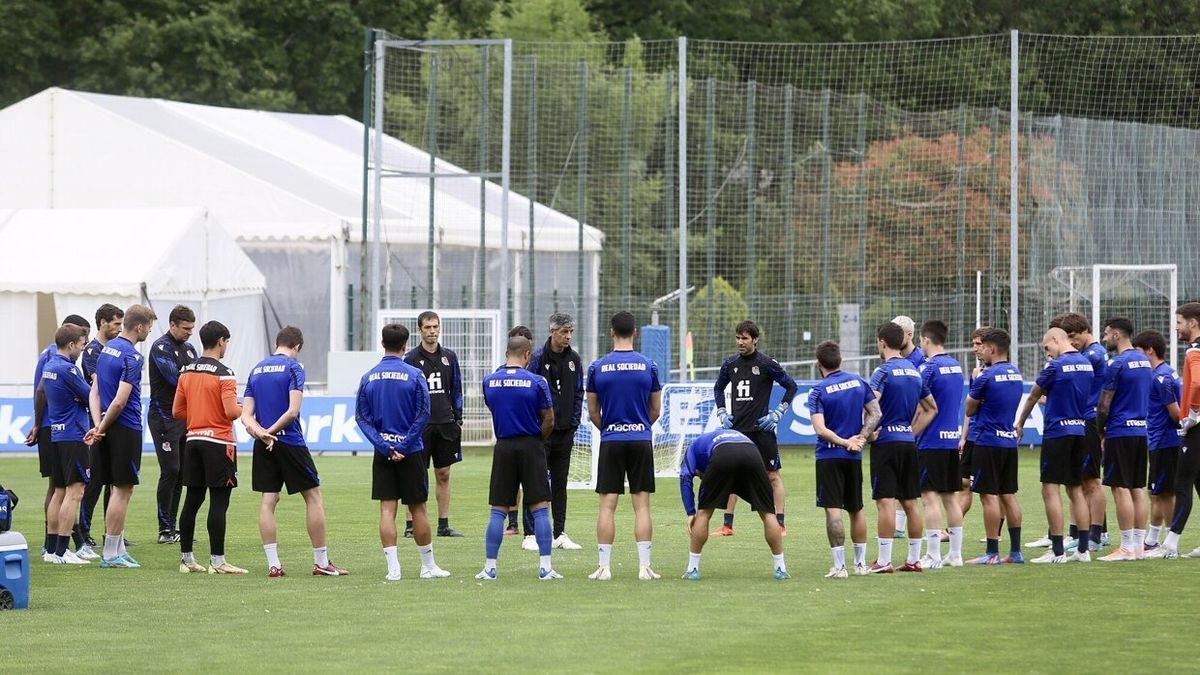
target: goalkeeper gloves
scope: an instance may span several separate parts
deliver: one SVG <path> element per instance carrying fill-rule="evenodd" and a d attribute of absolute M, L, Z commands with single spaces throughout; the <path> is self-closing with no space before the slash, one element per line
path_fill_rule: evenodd
<path fill-rule="evenodd" d="M 1189 415 L 1182 420 L 1180 425 L 1181 431 L 1184 434 L 1188 433 L 1190 429 L 1200 424 L 1200 410 L 1193 409 L 1189 411 Z"/>
<path fill-rule="evenodd" d="M 787 404 L 781 403 L 776 408 L 758 420 L 758 427 L 760 431 L 774 432 L 779 422 L 787 408 Z"/>
<path fill-rule="evenodd" d="M 733 425 L 733 418 L 724 407 L 716 409 L 716 414 L 720 423 L 721 428 L 726 429 L 732 429 Z"/>

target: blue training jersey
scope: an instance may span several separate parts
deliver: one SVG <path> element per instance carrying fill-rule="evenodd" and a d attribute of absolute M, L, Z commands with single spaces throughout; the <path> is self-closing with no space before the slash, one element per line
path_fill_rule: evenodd
<path fill-rule="evenodd" d="M 43 370 L 53 355 L 57 354 L 57 349 L 56 345 L 52 343 L 40 352 L 35 367 L 33 382 L 33 387 L 35 395 L 38 387 L 42 381 Z M 49 426 L 45 416 L 43 416 L 42 427 Z"/>
<path fill-rule="evenodd" d="M 1168 362 L 1162 362 L 1153 371 L 1154 378 L 1151 385 L 1147 421 L 1148 447 L 1151 450 L 1180 447 L 1179 426 L 1170 416 L 1166 408 L 1172 403 L 1179 404 L 1181 399 L 1181 386 L 1179 378 Z"/>
<path fill-rule="evenodd" d="M 1015 448 L 1018 442 L 1014 427 L 1018 410 L 1023 394 L 1023 378 L 1018 368 L 1010 362 L 1002 361 L 990 366 L 972 383 L 969 396 L 980 403 L 973 425 L 978 425 L 977 445 L 990 447 Z"/>
<path fill-rule="evenodd" d="M 521 367 L 509 366 L 486 376 L 482 384 L 484 401 L 492 414 L 493 428 L 497 439 L 524 437 L 541 437 L 541 412 L 554 407 L 547 379 Z"/>
<path fill-rule="evenodd" d="M 919 368 L 922 364 L 926 362 L 926 359 L 920 347 L 915 347 L 905 358 L 915 367 Z"/>
<path fill-rule="evenodd" d="M 1093 368 L 1093 376 L 1087 404 L 1085 411 L 1085 420 L 1093 420 L 1096 416 L 1096 410 L 1105 380 L 1108 360 L 1107 351 L 1099 342 L 1093 342 L 1084 348 L 1082 353 L 1089 361 Z"/>
<path fill-rule="evenodd" d="M 97 359 L 96 370 L 100 400 L 101 410 L 106 412 L 115 397 L 120 383 L 125 382 L 131 384 L 131 390 L 125 407 L 116 422 L 129 429 L 140 432 L 143 428 L 142 419 L 141 392 L 143 357 L 128 339 L 118 336 L 106 344 Z"/>
<path fill-rule="evenodd" d="M 933 395 L 937 408 L 936 415 L 917 440 L 917 450 L 957 450 L 961 435 L 963 376 L 963 370 L 961 364 L 949 354 L 941 353 L 925 360 L 919 368 L 925 387 Z"/>
<path fill-rule="evenodd" d="M 1093 380 L 1093 367 L 1087 356 L 1077 351 L 1072 351 L 1061 354 L 1047 363 L 1036 378 L 1036 385 L 1047 393 L 1044 411 L 1043 438 L 1054 438 L 1085 435 L 1085 416 Z"/>
<path fill-rule="evenodd" d="M 701 435 L 690 443 L 682 459 L 680 469 L 680 490 L 685 511 L 689 516 L 696 514 L 695 501 L 693 490 L 693 478 L 707 470 L 713 452 L 718 445 L 732 443 L 743 443 L 753 445 L 752 441 L 741 432 L 730 429 L 717 429 Z"/>
<path fill-rule="evenodd" d="M 857 375 L 838 370 L 828 375 L 810 390 L 806 406 L 811 414 L 822 414 L 826 428 L 843 438 L 848 439 L 862 431 L 864 407 L 875 398 L 875 393 L 865 381 Z M 847 459 L 861 461 L 862 453 L 852 452 L 846 448 L 832 445 L 819 437 L 814 448 L 816 460 L 833 459 Z"/>
<path fill-rule="evenodd" d="M 80 364 L 82 368 L 82 372 L 86 380 L 89 384 L 93 382 L 96 370 L 96 365 L 98 357 L 104 346 L 97 338 L 93 338 L 85 348 L 81 356 Z"/>
<path fill-rule="evenodd" d="M 637 351 L 612 351 L 589 366 L 586 391 L 597 394 L 601 409 L 601 441 L 652 441 L 652 426 L 649 419 L 648 402 L 650 394 L 661 389 L 656 365 Z"/>
<path fill-rule="evenodd" d="M 46 364 L 42 371 L 42 385 L 46 399 L 46 409 L 45 420 L 51 431 L 51 440 L 55 442 L 82 441 L 90 425 L 88 410 L 88 401 L 90 389 L 78 367 L 56 351 Z"/>
<path fill-rule="evenodd" d="M 886 361 L 873 372 L 871 379 L 871 387 L 879 396 L 882 414 L 876 443 L 915 442 L 911 423 L 920 401 L 931 393 L 924 382 L 920 373 L 909 359 L 897 356 Z"/>
<path fill-rule="evenodd" d="M 356 397 L 356 422 L 377 453 L 387 457 L 394 450 L 405 456 L 423 452 L 422 434 L 430 416 L 430 396 L 423 372 L 406 363 L 399 356 L 385 355 L 380 363 L 362 377 Z"/>
<path fill-rule="evenodd" d="M 1105 436 L 1114 438 L 1123 437 L 1146 437 L 1148 405 L 1153 377 L 1153 369 L 1148 359 L 1141 351 L 1131 348 L 1115 356 L 1109 364 L 1105 379 L 1104 390 L 1113 392 L 1105 427 Z"/>
<path fill-rule="evenodd" d="M 274 354 L 261 361 L 250 371 L 244 391 L 244 398 L 254 398 L 254 419 L 265 429 L 269 429 L 286 413 L 290 406 L 290 392 L 295 391 L 304 392 L 306 378 L 304 366 L 296 360 L 282 354 Z M 305 447 L 305 441 L 299 416 L 276 435 L 277 440 L 287 445 Z"/>

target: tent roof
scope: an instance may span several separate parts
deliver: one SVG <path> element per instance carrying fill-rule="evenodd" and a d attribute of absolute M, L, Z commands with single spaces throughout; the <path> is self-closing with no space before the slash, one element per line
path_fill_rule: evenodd
<path fill-rule="evenodd" d="M 347 235 L 353 240 L 361 239 L 362 124 L 345 116 L 280 113 L 209 106 L 154 99 L 97 94 L 51 88 L 0 111 L 0 127 L 17 130 L 16 138 L 0 140 L 0 204 L 36 208 L 207 206 L 234 236 L 243 240 L 316 240 Z M 441 244 L 478 247 L 481 216 L 479 178 L 435 180 L 435 235 Z M 383 181 L 383 239 L 392 244 L 426 243 L 429 229 L 429 184 L 422 178 L 388 178 Z M 537 249 L 569 251 L 576 248 L 579 224 L 574 218 L 536 202 L 533 206 L 533 227 Z M 427 170 L 430 155 L 393 137 L 384 137 L 382 149 L 386 167 Z M 531 201 L 513 190 L 509 194 L 509 247 L 528 247 Z M 500 247 L 501 187 L 489 181 L 485 189 L 487 246 Z M 595 251 L 602 247 L 603 233 L 584 224 L 584 249 Z M 461 168 L 439 160 L 438 173 L 466 173 Z"/>
<path fill-rule="evenodd" d="M 5 265 L 0 266 L 0 291 L 98 295 L 141 296 L 143 282 L 150 296 L 179 298 L 198 297 L 207 292 L 212 297 L 260 293 L 265 287 L 264 277 L 238 245 L 203 208 L 177 209 L 44 209 L 0 212 L 0 250 L 23 252 L 6 258 Z M 64 232 L 87 232 L 87 237 L 63 237 Z"/>

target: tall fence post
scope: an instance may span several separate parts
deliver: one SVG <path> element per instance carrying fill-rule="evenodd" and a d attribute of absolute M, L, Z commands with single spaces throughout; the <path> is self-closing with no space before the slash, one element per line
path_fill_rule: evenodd
<path fill-rule="evenodd" d="M 527 144 L 527 156 L 529 176 L 528 213 L 528 234 L 529 238 L 528 261 L 528 292 L 529 298 L 527 320 L 531 325 L 536 325 L 536 266 L 535 243 L 535 207 L 538 201 L 537 140 L 537 70 L 536 55 L 530 53 L 528 60 Z"/>
<path fill-rule="evenodd" d="M 859 306 L 860 318 L 867 307 L 867 283 L 868 273 L 867 266 L 866 243 L 867 234 L 866 229 L 866 181 L 865 177 L 867 153 L 866 142 L 866 114 L 865 110 L 866 98 L 865 92 L 860 92 L 857 96 L 857 140 L 858 162 L 857 218 L 858 228 L 860 277 L 859 282 Z M 854 345 L 855 354 L 862 345 Z"/>
<path fill-rule="evenodd" d="M 680 381 L 688 381 L 687 363 L 688 307 L 688 231 L 687 182 L 688 176 L 687 147 L 687 103 L 688 81 L 687 58 L 687 37 L 680 37 L 678 41 L 679 66 L 678 73 L 678 119 L 679 130 L 678 157 L 679 165 L 678 178 L 679 258 L 679 345 Z"/>
<path fill-rule="evenodd" d="M 631 260 L 632 250 L 632 212 L 631 137 L 632 95 L 633 69 L 627 65 L 624 70 L 624 78 L 622 116 L 622 153 L 621 157 L 622 181 L 622 259 L 626 264 Z M 632 308 L 632 274 L 624 273 L 623 280 L 625 301 L 624 306 Z"/>
<path fill-rule="evenodd" d="M 757 268 L 756 194 L 756 170 L 755 166 L 756 140 L 756 82 L 750 80 L 747 84 L 745 123 L 746 127 L 746 172 L 745 172 L 747 208 L 746 214 L 748 234 L 747 239 L 747 271 L 746 294 L 749 299 L 750 315 L 757 317 L 758 307 L 756 276 Z"/>
<path fill-rule="evenodd" d="M 514 324 L 512 312 L 513 303 L 510 294 L 510 282 L 511 264 L 508 237 L 509 215 L 511 148 L 511 104 L 512 82 L 512 39 L 505 39 L 503 49 L 501 163 L 501 242 L 500 247 L 501 263 L 499 288 L 501 316 L 506 319 L 506 325 L 510 326 Z"/>
<path fill-rule="evenodd" d="M 783 224 L 785 229 L 786 263 L 786 276 L 784 286 L 784 303 L 786 307 L 786 335 L 788 350 L 795 350 L 794 356 L 799 353 L 796 331 L 797 321 L 795 314 L 795 228 L 793 206 L 794 178 L 793 174 L 794 144 L 794 87 L 790 84 L 785 86 L 784 111 L 783 162 Z"/>
<path fill-rule="evenodd" d="M 580 60 L 579 65 L 579 79 L 580 89 L 579 93 L 578 126 L 579 145 L 577 179 L 577 264 L 576 307 L 575 314 L 581 318 L 584 314 L 585 303 L 584 292 L 585 257 L 584 246 L 584 229 L 586 216 L 587 146 L 588 136 L 587 113 L 588 81 L 588 69 L 586 60 Z M 586 335 L 585 327 L 581 325 L 578 332 Z M 582 319 L 576 321 L 581 323 Z"/>
<path fill-rule="evenodd" d="M 1009 261 L 1010 273 L 1010 315 L 1009 320 L 1010 338 L 1016 352 L 1013 359 L 1013 363 L 1020 363 L 1019 335 L 1018 330 L 1019 288 L 1019 178 L 1018 174 L 1019 152 L 1019 39 L 1017 30 L 1011 30 L 1010 35 L 1010 164 L 1010 257 Z"/>
<path fill-rule="evenodd" d="M 486 237 L 486 223 L 487 217 L 486 196 L 489 149 L 489 92 L 489 47 L 485 45 L 480 50 L 480 67 L 478 89 L 480 98 L 479 109 L 480 141 L 479 154 L 480 187 L 479 192 L 480 222 L 478 263 L 475 303 L 475 308 L 482 308 L 488 305 L 486 298 L 488 255 Z"/>
<path fill-rule="evenodd" d="M 665 131 L 663 157 L 664 176 L 663 193 L 664 226 L 666 237 L 665 247 L 666 251 L 663 269 L 665 283 L 663 289 L 673 288 L 676 274 L 671 261 L 675 258 L 676 236 L 673 230 L 676 211 L 675 177 L 676 173 L 675 154 L 675 145 L 677 138 L 671 127 L 675 120 L 676 111 L 672 101 L 675 88 L 673 74 L 669 70 L 664 77 L 664 104 L 663 115 Z"/>
<path fill-rule="evenodd" d="M 710 76 L 706 81 L 705 126 L 705 176 L 704 207 L 706 227 L 706 282 L 708 286 L 709 319 L 703 327 L 705 339 L 702 343 L 707 351 L 715 343 L 719 334 L 715 318 L 723 316 L 723 295 L 718 296 L 714 282 L 716 277 L 715 260 L 716 242 L 716 219 L 717 197 L 715 193 L 715 80 Z"/>
<path fill-rule="evenodd" d="M 385 41 L 381 39 L 375 42 L 375 80 L 374 107 L 375 171 L 373 183 L 373 226 L 370 261 L 371 266 L 368 312 L 369 321 L 373 321 L 378 309 L 382 307 L 380 250 L 382 222 L 382 210 L 383 130 L 385 119 L 385 82 L 386 50 Z"/>
<path fill-rule="evenodd" d="M 438 73 L 439 63 L 438 54 L 435 50 L 430 56 L 429 111 L 428 147 L 429 157 L 427 257 L 427 306 L 431 309 L 437 306 L 437 295 L 435 261 L 436 185 L 435 187 L 436 161 L 438 150 L 437 136 L 438 130 Z"/>
<path fill-rule="evenodd" d="M 960 296 L 959 305 L 961 309 L 962 298 L 969 297 L 965 291 L 964 285 L 966 212 L 966 188 L 967 168 L 965 156 L 965 139 L 967 132 L 967 108 L 965 103 L 959 105 L 958 136 L 958 198 L 957 221 L 957 269 L 956 290 Z"/>
<path fill-rule="evenodd" d="M 832 160 L 830 118 L 831 90 L 823 89 L 821 101 L 821 132 L 823 156 L 822 171 L 822 188 L 821 199 L 822 217 L 821 276 L 820 291 L 822 307 L 822 335 L 827 336 L 831 335 L 829 312 L 829 256 L 831 221 L 831 200 Z"/>

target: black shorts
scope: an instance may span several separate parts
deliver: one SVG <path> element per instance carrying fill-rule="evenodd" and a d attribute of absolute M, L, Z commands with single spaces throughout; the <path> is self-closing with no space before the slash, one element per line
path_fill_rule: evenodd
<path fill-rule="evenodd" d="M 1105 469 L 1103 482 L 1104 486 L 1135 489 L 1145 488 L 1147 481 L 1147 468 L 1148 462 L 1147 437 L 1122 437 L 1105 439 Z"/>
<path fill-rule="evenodd" d="M 142 430 L 133 430 L 117 422 L 109 428 L 99 443 L 97 455 L 98 461 L 93 467 L 93 474 L 102 484 L 120 486 L 139 484 L 140 467 L 142 455 Z"/>
<path fill-rule="evenodd" d="M 781 464 L 776 433 L 760 430 L 743 432 L 754 444 L 760 453 L 761 459 L 767 471 L 771 472 L 780 471 Z"/>
<path fill-rule="evenodd" d="M 1086 448 L 1086 437 L 1081 436 L 1065 436 L 1053 438 L 1044 438 L 1041 449 L 1040 466 L 1040 483 L 1074 486 L 1081 485 L 1085 463 L 1090 461 Z"/>
<path fill-rule="evenodd" d="M 55 464 L 50 478 L 53 486 L 57 488 L 62 488 L 74 483 L 82 483 L 86 485 L 91 479 L 90 448 L 81 441 L 64 441 L 53 443 L 54 448 Z"/>
<path fill-rule="evenodd" d="M 962 450 L 959 457 L 960 473 L 960 479 L 971 480 L 973 476 L 973 450 L 975 445 L 973 441 L 968 440 L 964 442 Z"/>
<path fill-rule="evenodd" d="M 414 457 L 410 455 L 399 461 L 392 461 L 375 451 L 372 468 L 372 499 L 379 501 L 399 501 L 406 505 L 424 504 L 428 499 L 428 478 L 427 457 Z"/>
<path fill-rule="evenodd" d="M 624 494 L 626 477 L 628 480 L 630 493 L 655 492 L 655 484 L 653 446 L 652 441 L 600 441 L 596 485 L 595 491 L 600 494 Z"/>
<path fill-rule="evenodd" d="M 546 448 L 540 437 L 525 436 L 514 438 L 498 439 L 493 454 L 489 492 L 489 504 L 493 506 L 516 506 L 518 489 L 523 493 L 523 502 L 526 506 L 550 500 L 550 492 Z"/>
<path fill-rule="evenodd" d="M 971 490 L 977 494 L 992 495 L 1015 494 L 1018 489 L 1018 461 L 1017 448 L 1007 448 L 991 446 L 975 445 L 973 453 L 973 476 Z"/>
<path fill-rule="evenodd" d="M 717 446 L 713 449 L 709 464 L 703 475 L 699 489 L 697 508 L 701 510 L 725 509 L 731 494 L 740 497 L 751 505 L 752 511 L 775 514 L 774 494 L 766 468 L 762 461 L 760 448 L 754 444 L 738 443 L 725 443 Z"/>
<path fill-rule="evenodd" d="M 959 457 L 956 449 L 917 451 L 917 461 L 919 476 L 918 482 L 921 492 L 951 493 L 960 491 L 962 486 L 961 482 Z"/>
<path fill-rule="evenodd" d="M 1095 418 L 1085 421 L 1084 452 L 1084 461 L 1082 472 L 1082 479 L 1100 479 L 1102 470 L 1102 452 L 1100 438 Z"/>
<path fill-rule="evenodd" d="M 1151 495 L 1174 494 L 1178 460 L 1180 448 L 1176 447 L 1160 448 L 1149 452 L 1149 491 Z"/>
<path fill-rule="evenodd" d="M 237 467 L 236 444 L 193 439 L 186 442 L 182 458 L 182 485 L 191 488 L 208 488 L 237 487 Z"/>
<path fill-rule="evenodd" d="M 820 459 L 815 462 L 816 474 L 816 505 L 822 508 L 840 508 L 852 513 L 861 511 L 863 506 L 862 493 L 862 460 L 836 459 Z"/>
<path fill-rule="evenodd" d="M 905 500 L 919 498 L 920 492 L 916 445 L 910 442 L 874 443 L 870 451 L 870 474 L 872 490 L 872 499 L 892 498 Z"/>
<path fill-rule="evenodd" d="M 461 428 L 457 421 L 448 423 L 428 424 L 424 430 L 422 436 L 426 466 L 431 462 L 434 468 L 445 468 L 462 461 Z"/>
<path fill-rule="evenodd" d="M 315 465 L 307 447 L 291 445 L 276 440 L 269 451 L 263 441 L 256 441 L 253 446 L 252 467 L 252 489 L 257 492 L 270 493 L 280 493 L 286 484 L 287 494 L 294 494 L 317 487 L 320 483 Z"/>
<path fill-rule="evenodd" d="M 40 473 L 43 478 L 52 478 L 57 463 L 55 457 L 53 444 L 51 438 L 51 430 L 49 426 L 39 427 L 36 434 Z"/>

